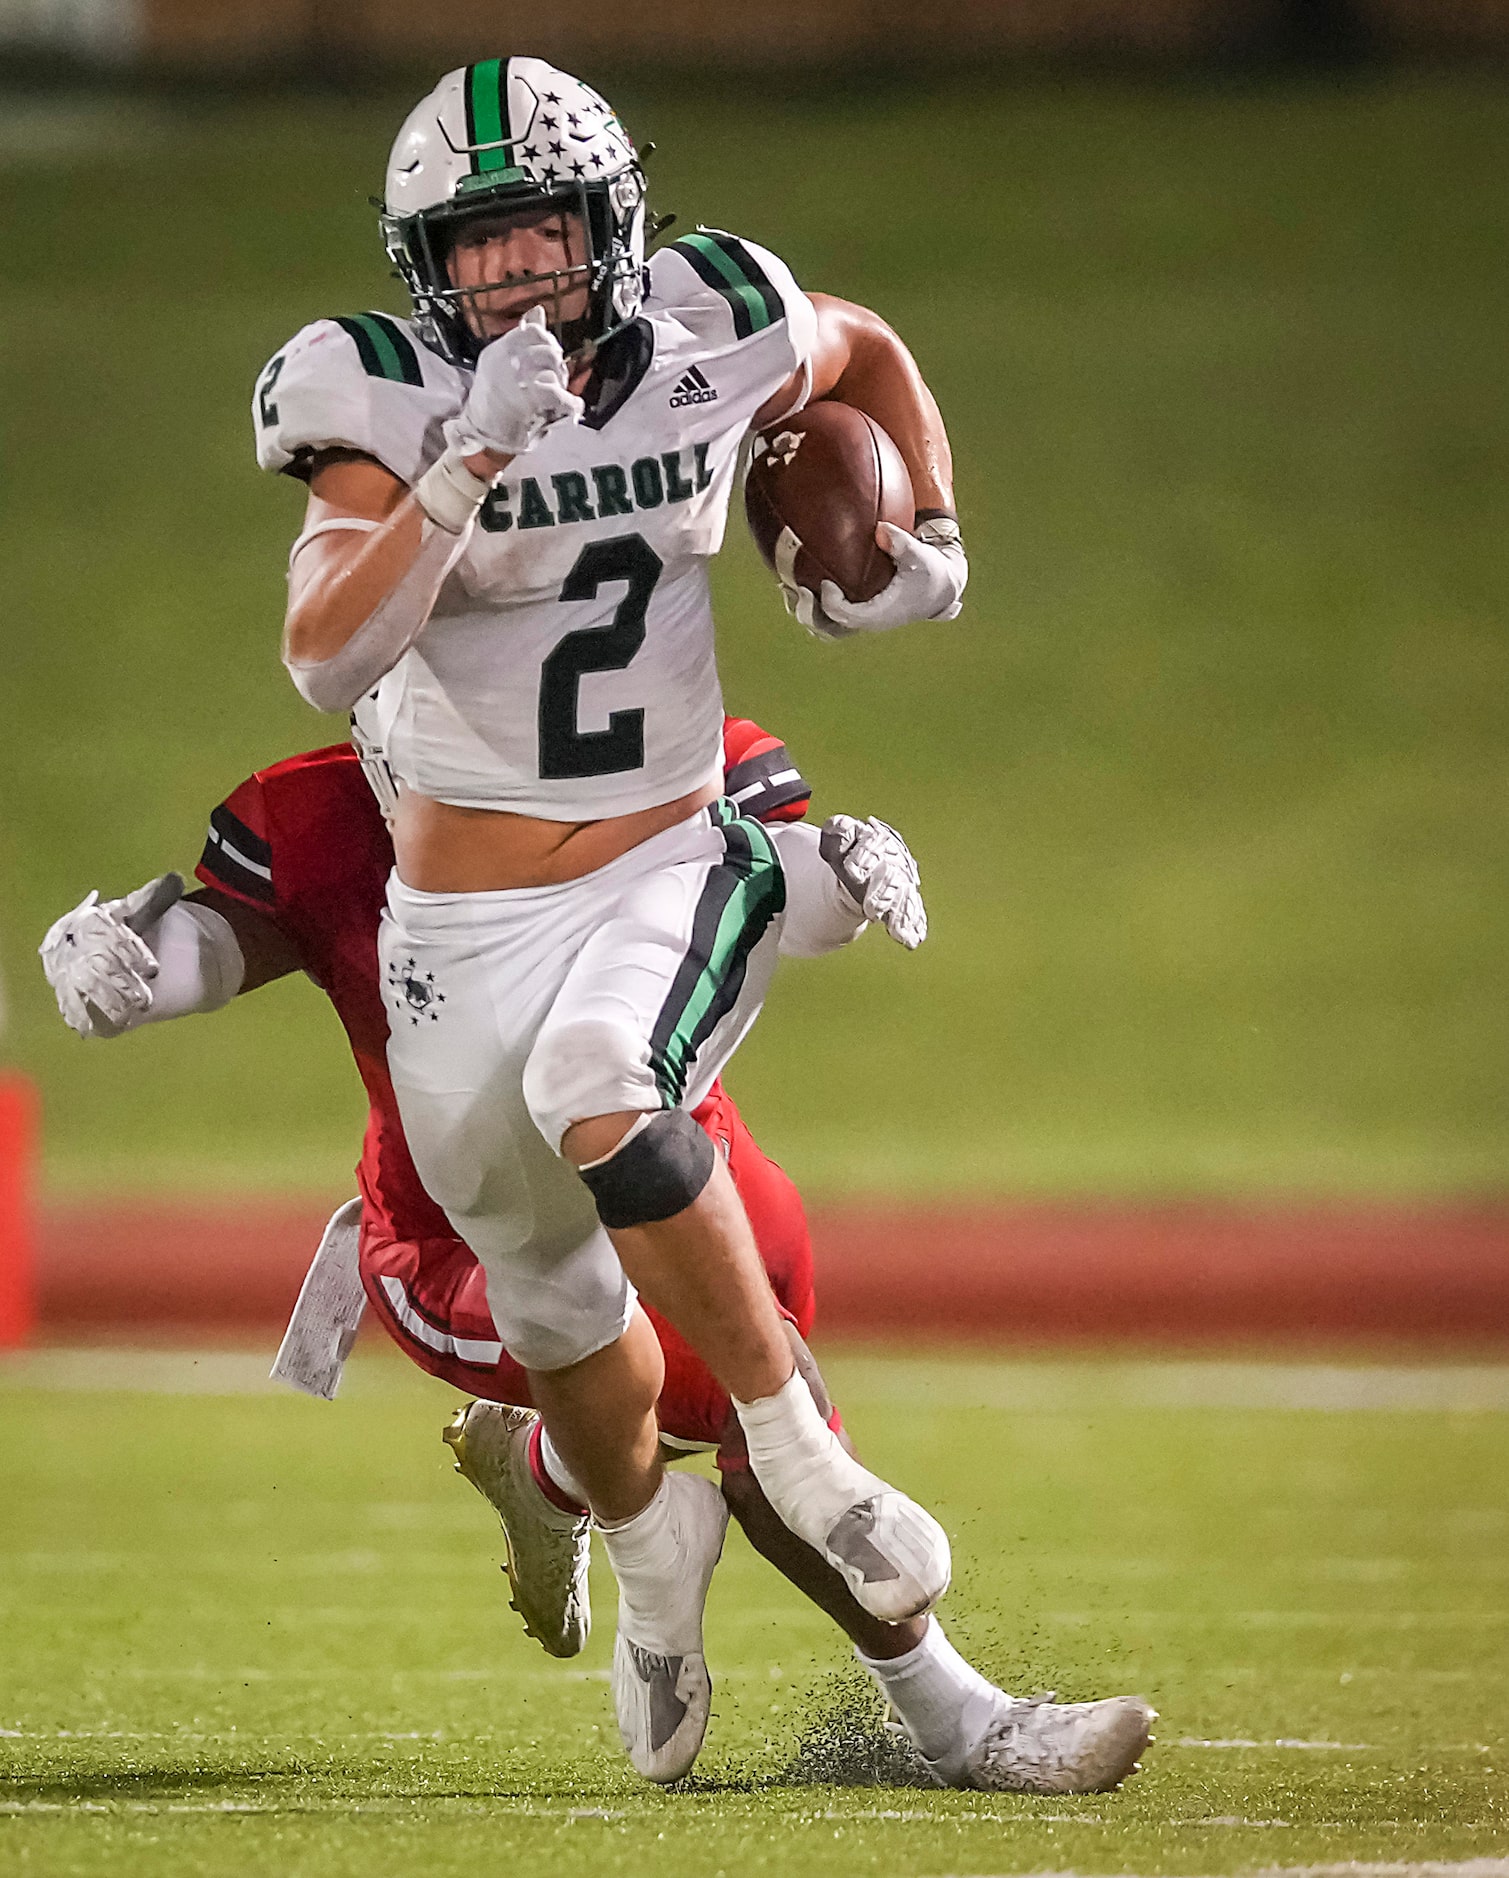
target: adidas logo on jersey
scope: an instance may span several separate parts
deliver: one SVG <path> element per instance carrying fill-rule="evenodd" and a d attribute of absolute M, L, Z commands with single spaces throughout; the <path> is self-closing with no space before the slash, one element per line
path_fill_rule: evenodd
<path fill-rule="evenodd" d="M 669 399 L 669 406 L 674 409 L 716 401 L 718 395 L 716 389 L 712 387 L 699 367 L 694 366 L 684 376 L 675 387 Z"/>

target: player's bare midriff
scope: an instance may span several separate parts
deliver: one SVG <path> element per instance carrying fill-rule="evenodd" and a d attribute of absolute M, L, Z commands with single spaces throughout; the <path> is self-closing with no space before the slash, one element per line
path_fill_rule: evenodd
<path fill-rule="evenodd" d="M 717 785 L 710 784 L 667 803 L 626 815 L 579 823 L 549 821 L 505 811 L 464 807 L 441 802 L 406 789 L 401 791 L 393 833 L 398 875 L 405 885 L 424 893 L 470 893 L 554 885 L 584 877 L 687 818 L 717 798 Z"/>

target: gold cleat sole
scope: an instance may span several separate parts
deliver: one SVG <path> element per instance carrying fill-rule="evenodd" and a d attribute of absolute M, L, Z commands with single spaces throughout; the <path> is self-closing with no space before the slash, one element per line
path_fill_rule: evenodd
<path fill-rule="evenodd" d="M 472 1484 L 493 1509 L 498 1519 L 505 1546 L 505 1560 L 500 1567 L 509 1587 L 508 1606 L 522 1621 L 525 1634 L 540 1645 L 548 1654 L 559 1660 L 568 1660 L 580 1652 L 581 1644 L 574 1649 L 560 1649 L 558 1639 L 534 1626 L 522 1602 L 514 1544 L 507 1524 L 469 1462 L 466 1426 L 470 1411 L 477 1404 L 475 1399 L 460 1405 L 442 1431 L 442 1438 L 455 1455 L 454 1471 Z"/>

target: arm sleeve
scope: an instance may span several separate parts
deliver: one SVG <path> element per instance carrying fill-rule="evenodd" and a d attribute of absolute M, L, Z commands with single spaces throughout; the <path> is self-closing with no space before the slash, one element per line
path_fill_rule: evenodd
<path fill-rule="evenodd" d="M 820 831 L 804 823 L 773 829 L 771 838 L 779 856 L 786 881 L 787 897 L 778 953 L 784 957 L 813 958 L 841 948 L 864 931 L 868 921 L 819 852 Z"/>
<path fill-rule="evenodd" d="M 261 371 L 252 398 L 258 464 L 266 470 L 303 476 L 309 458 L 319 449 L 348 448 L 370 455 L 411 486 L 444 448 L 441 426 L 463 403 L 466 383 L 458 371 L 418 342 L 405 323 L 385 315 L 371 313 L 317 321 L 301 330 Z"/>
<path fill-rule="evenodd" d="M 725 793 L 743 816 L 768 823 L 801 821 L 810 806 L 811 789 L 782 742 L 751 721 L 727 718 L 724 726 Z"/>
<path fill-rule="evenodd" d="M 265 792 L 258 776 L 252 776 L 237 787 L 211 814 L 205 845 L 194 875 L 200 881 L 275 921 L 279 910 L 274 878 L 271 821 Z"/>

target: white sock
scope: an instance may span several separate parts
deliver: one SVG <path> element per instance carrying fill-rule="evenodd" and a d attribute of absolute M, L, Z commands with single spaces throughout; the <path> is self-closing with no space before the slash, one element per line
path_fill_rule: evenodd
<path fill-rule="evenodd" d="M 983 1736 L 1001 1693 L 957 1654 L 934 1617 L 929 1619 L 923 1640 L 903 1656 L 888 1660 L 870 1659 L 856 1648 L 856 1656 L 893 1706 L 912 1743 L 940 1779 L 950 1783 L 957 1779 L 969 1754 Z"/>
<path fill-rule="evenodd" d="M 751 1402 L 733 1401 L 746 1438 L 751 1468 L 780 1517 L 811 1544 L 820 1545 L 835 1521 L 854 1502 L 885 1490 L 885 1484 L 849 1457 L 826 1424 L 804 1379 L 796 1372 L 778 1393 Z"/>
<path fill-rule="evenodd" d="M 601 1534 L 619 1587 L 621 1603 L 620 1624 L 640 1647 L 674 1654 L 691 1646 L 670 1631 L 679 1631 L 674 1612 L 666 1610 L 665 1586 L 676 1582 L 681 1564 L 677 1536 L 671 1518 L 671 1478 L 666 1474 L 648 1505 L 627 1521 L 605 1524 L 594 1519 L 594 1526 Z"/>
<path fill-rule="evenodd" d="M 709 1580 L 720 1552 L 727 1514 L 717 1490 L 701 1478 L 665 1475 L 649 1504 L 629 1520 L 609 1525 L 596 1521 L 620 1591 L 619 1632 L 644 1649 L 670 1656 L 702 1652 L 702 1621 Z"/>
<path fill-rule="evenodd" d="M 560 1456 L 552 1440 L 547 1427 L 542 1426 L 539 1447 L 540 1462 L 553 1483 L 566 1495 L 583 1507 L 589 1505 L 586 1493 Z"/>

